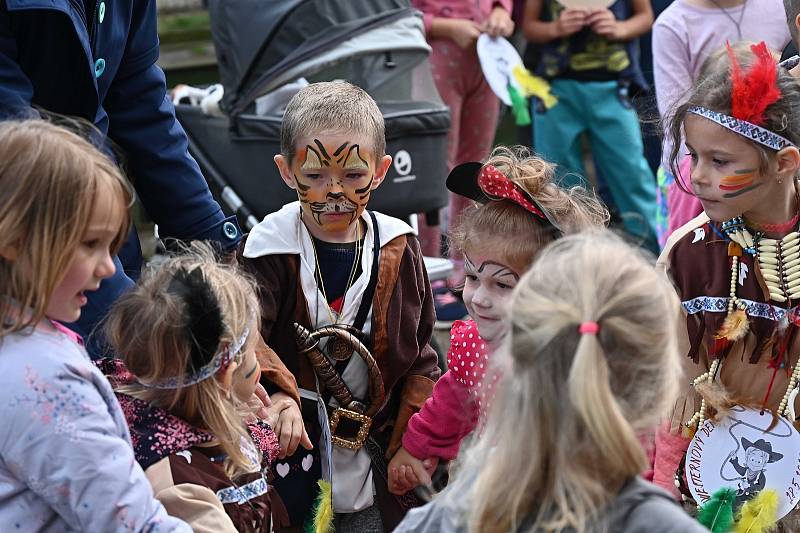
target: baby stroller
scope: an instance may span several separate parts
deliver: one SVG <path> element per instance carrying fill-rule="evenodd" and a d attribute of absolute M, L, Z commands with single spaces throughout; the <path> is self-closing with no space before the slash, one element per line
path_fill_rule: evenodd
<path fill-rule="evenodd" d="M 237 214 L 243 229 L 250 230 L 263 216 L 296 199 L 295 193 L 282 182 L 272 158 L 280 151 L 279 136 L 287 89 L 308 82 L 344 79 L 362 87 L 377 101 L 386 122 L 387 151 L 394 161 L 384 182 L 371 198 L 370 208 L 404 219 L 415 213 L 424 212 L 433 215 L 449 201 L 445 187 L 446 165 L 446 138 L 450 123 L 449 111 L 438 96 L 427 61 L 430 49 L 425 40 L 421 17 L 403 0 L 209 0 L 209 10 L 221 81 L 224 91 L 220 104 L 221 113 L 211 114 L 199 106 L 176 104 L 176 113 L 189 138 L 189 150 L 199 164 L 216 198 L 227 212 Z"/>

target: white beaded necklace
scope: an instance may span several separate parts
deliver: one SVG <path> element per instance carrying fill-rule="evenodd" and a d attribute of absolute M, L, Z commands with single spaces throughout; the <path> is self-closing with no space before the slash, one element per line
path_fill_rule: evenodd
<path fill-rule="evenodd" d="M 737 297 L 737 286 L 740 269 L 740 256 L 745 252 L 755 256 L 762 276 L 767 286 L 770 300 L 781 303 L 800 297 L 800 233 L 796 230 L 789 233 L 779 240 L 766 238 L 760 232 L 754 237 L 745 226 L 740 216 L 722 224 L 722 228 L 731 240 L 728 246 L 728 254 L 731 259 L 731 271 L 730 290 L 727 311 L 729 317 L 735 312 L 745 313 L 746 305 Z M 794 413 L 794 406 L 789 404 L 796 387 L 800 381 L 800 357 L 795 364 L 786 389 L 778 408 L 778 416 L 788 416 Z M 694 388 L 702 383 L 712 383 L 718 375 L 722 360 L 718 358 L 713 360 L 708 371 L 695 378 L 692 383 Z M 699 410 L 684 424 L 688 430 L 698 429 L 705 422 L 706 402 L 703 397 Z"/>
<path fill-rule="evenodd" d="M 760 270 L 769 290 L 770 299 L 781 303 L 789 299 L 796 299 L 800 294 L 800 233 L 794 230 L 779 240 L 762 238 L 757 243 L 757 257 Z"/>
<path fill-rule="evenodd" d="M 784 394 L 779 404 L 777 415 L 781 416 L 794 418 L 794 406 L 789 404 L 790 399 L 800 379 L 800 357 L 795 364 Z M 692 382 L 692 386 L 695 388 L 702 383 L 712 384 L 718 375 L 721 364 L 721 359 L 714 359 L 711 364 L 709 370 L 696 378 Z M 685 427 L 691 431 L 697 431 L 703 424 L 706 417 L 705 413 L 707 408 L 706 400 L 702 397 L 700 407 L 685 424 Z"/>
<path fill-rule="evenodd" d="M 767 286 L 770 300 L 781 303 L 800 297 L 800 233 L 796 230 L 789 233 L 780 239 L 774 239 L 764 238 L 762 234 L 758 232 L 754 238 L 737 217 L 730 225 L 730 230 L 726 232 L 730 238 L 744 250 L 756 256 L 760 272 Z M 728 306 L 730 312 L 733 302 L 737 299 L 735 293 L 735 283 L 738 278 L 738 257 L 734 255 L 732 266 L 731 289 L 731 299 Z"/>

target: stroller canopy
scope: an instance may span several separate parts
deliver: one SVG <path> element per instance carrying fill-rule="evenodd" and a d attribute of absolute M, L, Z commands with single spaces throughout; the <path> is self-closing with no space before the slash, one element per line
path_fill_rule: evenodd
<path fill-rule="evenodd" d="M 427 56 L 429 49 L 422 35 L 403 21 L 416 16 L 406 0 L 210 0 L 209 5 L 212 33 L 217 53 L 221 81 L 225 89 L 222 107 L 231 118 L 239 115 L 261 95 L 299 77 L 309 76 L 342 58 L 385 51 L 420 51 L 420 62 Z"/>

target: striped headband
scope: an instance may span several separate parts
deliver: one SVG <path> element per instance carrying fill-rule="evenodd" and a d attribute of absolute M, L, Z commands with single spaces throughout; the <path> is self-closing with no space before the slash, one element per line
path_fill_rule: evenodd
<path fill-rule="evenodd" d="M 711 110 L 704 107 L 696 106 L 688 108 L 688 112 L 706 118 L 731 131 L 773 150 L 777 151 L 789 146 L 794 146 L 794 144 L 786 138 L 767 129 L 747 121 Z"/>
<path fill-rule="evenodd" d="M 221 368 L 225 367 L 233 361 L 241 351 L 249 336 L 251 328 L 247 328 L 235 343 L 227 346 L 213 357 L 211 361 L 194 372 L 184 376 L 175 376 L 151 382 L 143 382 L 137 378 L 137 381 L 146 388 L 157 389 L 175 389 L 196 384 L 201 382 L 215 375 Z"/>

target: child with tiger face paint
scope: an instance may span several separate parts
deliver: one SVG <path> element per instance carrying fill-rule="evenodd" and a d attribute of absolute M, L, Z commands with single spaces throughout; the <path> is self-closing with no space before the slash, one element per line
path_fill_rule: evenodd
<path fill-rule="evenodd" d="M 286 184 L 297 192 L 302 209 L 304 223 L 314 237 L 329 242 L 355 242 L 357 230 L 356 223 L 364 212 L 372 191 L 381 184 L 391 163 L 391 156 L 379 155 L 367 136 L 356 132 L 322 132 L 311 136 L 304 136 L 296 141 L 294 157 L 290 160 L 280 154 L 275 156 L 275 161 Z"/>
<path fill-rule="evenodd" d="M 386 462 L 399 447 L 408 419 L 427 399 L 439 374 L 437 356 L 429 343 L 435 320 L 432 296 L 419 244 L 409 224 L 366 209 L 372 192 L 382 183 L 392 159 L 386 155 L 383 116 L 368 93 L 346 82 L 314 83 L 300 91 L 288 104 L 281 129 L 281 153 L 274 158 L 285 183 L 297 192 L 298 200 L 265 217 L 248 235 L 241 253 L 244 266 L 253 273 L 261 288 L 261 334 L 268 346 L 294 374 L 299 390 L 297 399 L 303 415 L 298 427 L 305 427 L 315 449 L 290 455 L 298 445 L 292 436 L 289 456 L 276 462 L 274 484 L 288 510 L 291 531 L 299 530 L 311 517 L 320 477 L 329 482 L 336 533 L 392 530 L 409 507 L 422 503 L 414 497 L 396 498 L 388 492 Z M 322 427 L 332 427 L 318 409 L 319 399 L 326 407 L 329 418 L 342 415 L 336 400 L 317 393 L 318 372 L 304 352 L 298 352 L 295 322 L 312 331 L 334 324 L 346 325 L 359 331 L 376 364 L 370 368 L 348 343 L 321 338 L 317 347 L 337 364 L 335 370 L 352 396 L 365 406 L 354 408 L 369 421 L 335 423 L 333 445 L 322 437 Z M 329 456 L 332 467 L 330 477 L 322 473 Z M 385 401 L 372 396 L 382 386 Z"/>

